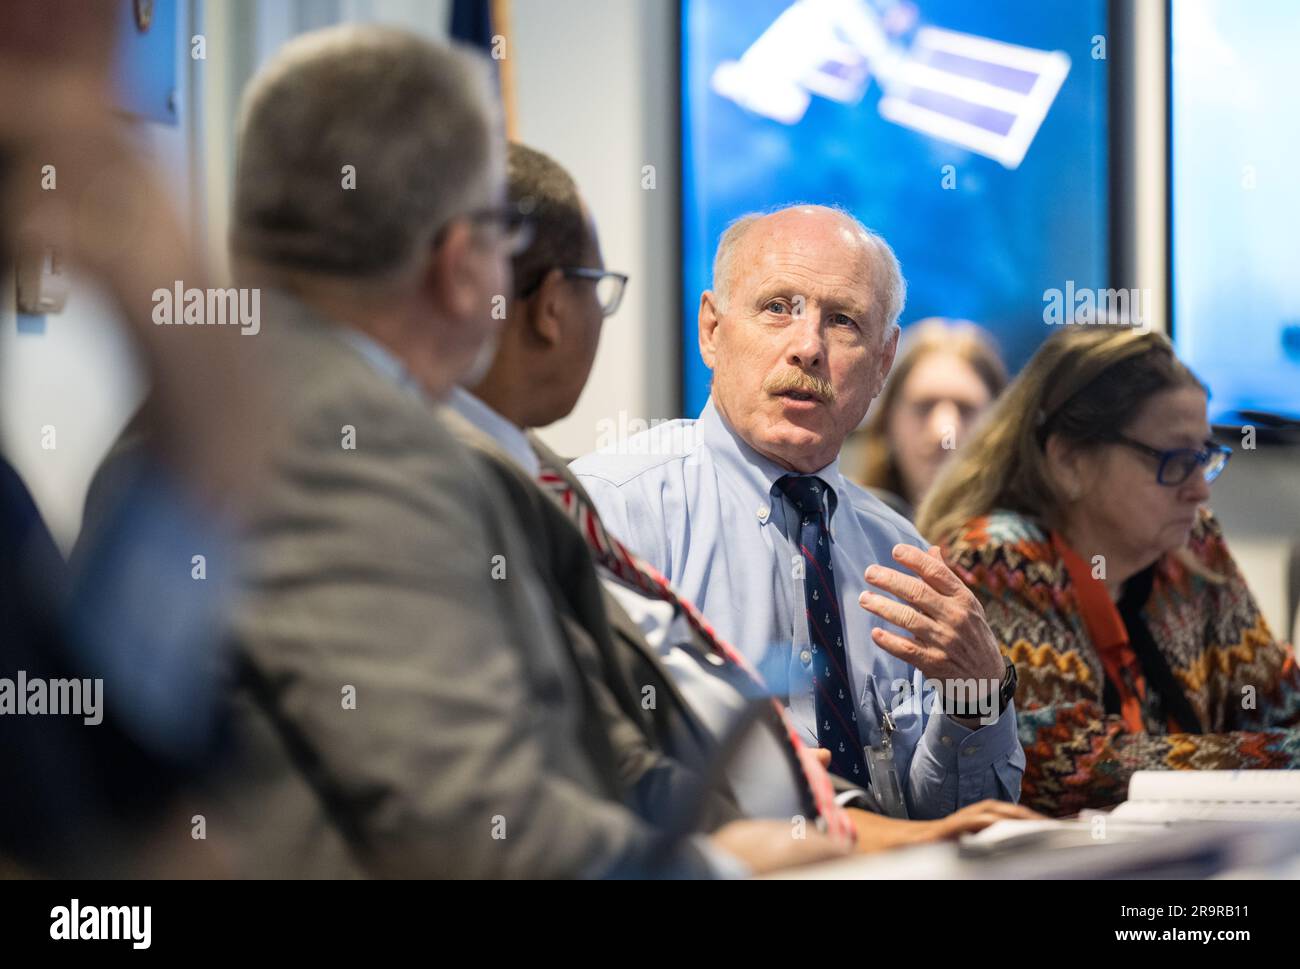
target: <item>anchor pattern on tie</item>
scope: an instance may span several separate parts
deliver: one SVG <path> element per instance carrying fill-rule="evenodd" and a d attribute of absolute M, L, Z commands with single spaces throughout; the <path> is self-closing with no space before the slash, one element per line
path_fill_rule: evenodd
<path fill-rule="evenodd" d="M 843 626 L 830 557 L 828 518 L 824 500 L 829 489 L 822 479 L 809 475 L 787 475 L 778 480 L 776 487 L 790 502 L 798 513 L 800 550 L 804 560 L 805 613 L 813 652 L 823 661 L 814 663 L 812 669 L 819 746 L 831 750 L 831 772 L 863 784 L 868 782 L 862 743 L 859 735 L 848 660 L 843 644 Z"/>

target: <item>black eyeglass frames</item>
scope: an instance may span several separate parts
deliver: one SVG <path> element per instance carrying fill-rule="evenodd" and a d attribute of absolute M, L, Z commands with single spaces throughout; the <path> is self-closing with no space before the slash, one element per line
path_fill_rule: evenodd
<path fill-rule="evenodd" d="M 586 267 L 559 267 L 566 278 L 574 278 L 594 281 L 597 300 L 604 317 L 608 317 L 614 314 L 620 306 L 629 277 L 622 273 Z"/>

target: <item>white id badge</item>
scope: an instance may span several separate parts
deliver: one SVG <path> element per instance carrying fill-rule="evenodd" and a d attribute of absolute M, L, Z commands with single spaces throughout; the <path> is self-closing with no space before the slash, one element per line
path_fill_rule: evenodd
<path fill-rule="evenodd" d="M 881 720 L 881 744 L 864 749 L 872 790 L 883 812 L 890 817 L 906 819 L 908 815 L 893 756 L 891 735 L 895 728 L 892 719 L 886 711 Z"/>

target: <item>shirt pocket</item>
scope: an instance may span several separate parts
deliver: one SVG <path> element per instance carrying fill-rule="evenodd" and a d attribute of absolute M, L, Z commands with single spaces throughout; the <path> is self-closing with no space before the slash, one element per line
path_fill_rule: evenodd
<path fill-rule="evenodd" d="M 996 792 L 991 792 L 990 796 L 1001 800 L 1019 803 L 1022 779 L 1026 765 L 1026 755 L 1017 736 L 1017 741 L 1008 757 L 999 760 L 993 766 L 998 788 Z"/>
<path fill-rule="evenodd" d="M 883 712 L 878 694 L 878 681 L 872 673 L 865 677 L 863 687 L 858 697 L 859 735 L 865 747 L 879 746 L 882 739 L 881 721 Z"/>

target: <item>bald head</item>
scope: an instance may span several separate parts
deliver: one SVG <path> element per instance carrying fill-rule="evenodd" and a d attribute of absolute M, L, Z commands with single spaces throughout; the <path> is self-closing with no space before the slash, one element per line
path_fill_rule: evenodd
<path fill-rule="evenodd" d="M 725 309 L 728 304 L 737 267 L 753 257 L 754 251 L 766 245 L 802 245 L 821 243 L 860 249 L 869 268 L 867 274 L 871 281 L 872 301 L 876 306 L 882 328 L 896 323 L 902 311 L 906 288 L 896 256 L 883 238 L 872 232 L 846 210 L 820 205 L 792 205 L 767 213 L 749 213 L 733 221 L 720 237 L 713 265 L 713 292 L 719 305 Z"/>
<path fill-rule="evenodd" d="M 800 205 L 738 219 L 722 236 L 715 261 L 715 289 L 702 294 L 699 321 L 701 356 L 713 372 L 713 402 L 728 425 L 756 451 L 791 470 L 812 473 L 833 461 L 849 432 L 861 421 L 872 398 L 879 393 L 892 362 L 898 339 L 897 321 L 904 301 L 904 285 L 897 260 L 887 244 L 846 212 L 824 206 Z"/>

